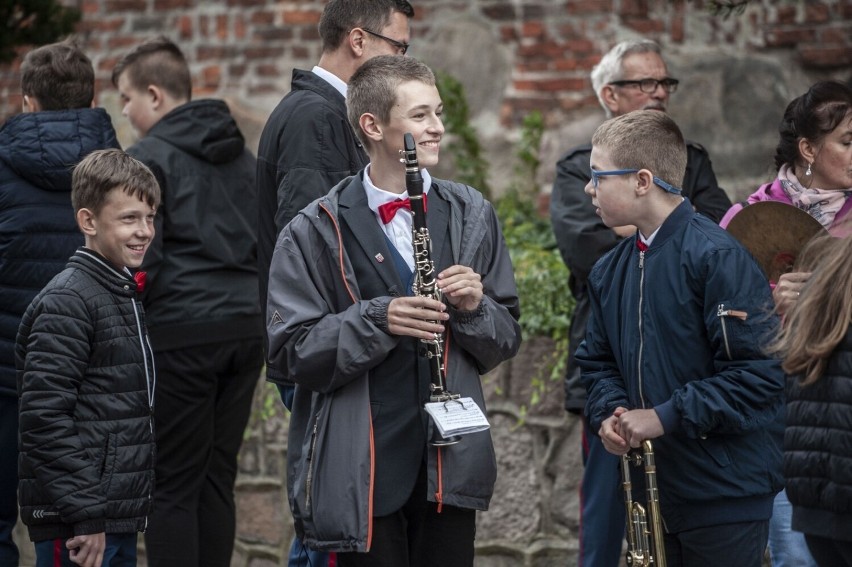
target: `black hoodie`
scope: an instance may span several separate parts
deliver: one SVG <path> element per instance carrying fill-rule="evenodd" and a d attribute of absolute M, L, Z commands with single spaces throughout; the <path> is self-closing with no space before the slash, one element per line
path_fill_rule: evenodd
<path fill-rule="evenodd" d="M 255 225 L 257 217 L 256 161 L 245 146 L 244 138 L 223 101 L 205 99 L 186 103 L 171 111 L 149 130 L 148 135 L 126 151 L 150 167 L 161 184 L 163 200 L 156 218 L 156 234 L 141 269 L 148 271 L 146 288 L 143 297 L 151 339 L 156 352 L 205 344 L 263 336 L 258 299 Z"/>

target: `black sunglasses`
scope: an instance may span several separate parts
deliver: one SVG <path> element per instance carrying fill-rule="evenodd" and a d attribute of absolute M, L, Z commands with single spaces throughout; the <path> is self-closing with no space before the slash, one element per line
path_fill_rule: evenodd
<path fill-rule="evenodd" d="M 384 40 L 394 47 L 398 50 L 400 55 L 405 55 L 410 46 L 409 44 L 401 42 L 364 28 L 360 28 L 365 32 L 371 35 L 379 38 Z"/>

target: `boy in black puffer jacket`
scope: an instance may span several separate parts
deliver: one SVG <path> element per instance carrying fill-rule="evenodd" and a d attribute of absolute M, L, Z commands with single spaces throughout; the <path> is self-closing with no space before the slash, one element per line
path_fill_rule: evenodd
<path fill-rule="evenodd" d="M 154 235 L 153 220 L 160 197 L 159 187 L 150 169 L 118 149 L 95 151 L 74 168 L 71 199 L 86 244 L 73 255 L 66 267 L 41 291 L 24 314 L 16 342 L 17 390 L 20 402 L 19 481 L 21 515 L 36 549 L 37 565 L 59 565 L 55 557 L 61 553 L 61 566 L 75 564 L 90 567 L 113 564 L 136 565 L 136 533 L 145 529 L 153 498 L 155 450 L 152 415 L 156 377 L 141 304 L 136 296 L 144 285 L 143 272 L 133 277 L 127 268 L 138 268 Z"/>

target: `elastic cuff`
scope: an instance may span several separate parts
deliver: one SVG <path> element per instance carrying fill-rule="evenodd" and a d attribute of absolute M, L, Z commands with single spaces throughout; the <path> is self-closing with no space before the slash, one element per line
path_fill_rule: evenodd
<path fill-rule="evenodd" d="M 455 309 L 453 306 L 448 304 L 448 309 L 453 318 L 460 323 L 468 323 L 481 316 L 484 311 L 484 298 L 479 304 L 476 309 L 469 311 Z"/>
<path fill-rule="evenodd" d="M 680 417 L 671 400 L 669 400 L 653 408 L 659 418 L 664 430 L 665 434 L 670 434 L 677 430 Z"/>
<path fill-rule="evenodd" d="M 87 535 L 100 533 L 105 531 L 105 519 L 99 519 L 95 520 L 88 520 L 74 524 L 74 535 Z"/>
<path fill-rule="evenodd" d="M 393 299 L 393 297 L 386 296 L 384 297 L 380 297 L 370 300 L 365 311 L 365 317 L 377 327 L 389 335 L 388 324 L 388 310 L 389 304 Z"/>

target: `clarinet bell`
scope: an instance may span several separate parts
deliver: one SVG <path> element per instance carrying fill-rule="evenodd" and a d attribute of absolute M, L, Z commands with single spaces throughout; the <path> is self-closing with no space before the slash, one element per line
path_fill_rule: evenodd
<path fill-rule="evenodd" d="M 453 445 L 459 443 L 463 437 L 457 435 L 444 438 L 440 433 L 437 427 L 432 423 L 431 432 L 431 436 L 429 441 L 429 445 L 435 447 L 441 447 Z"/>

